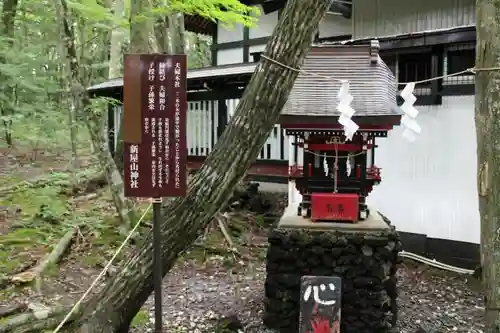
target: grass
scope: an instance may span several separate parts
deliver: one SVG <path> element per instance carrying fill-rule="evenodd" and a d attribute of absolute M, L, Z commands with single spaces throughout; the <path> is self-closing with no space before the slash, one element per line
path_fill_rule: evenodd
<path fill-rule="evenodd" d="M 12 274 L 29 260 L 37 260 L 52 250 L 62 236 L 73 226 L 79 225 L 86 234 L 89 241 L 95 242 L 83 257 L 84 263 L 90 266 L 95 266 L 105 260 L 106 254 L 122 242 L 124 237 L 116 232 L 117 221 L 114 216 L 114 210 L 107 193 L 89 202 L 72 203 L 71 191 L 66 189 L 72 186 L 72 177 L 69 173 L 55 172 L 47 172 L 41 186 L 33 185 L 27 182 L 21 183 L 18 189 L 5 193 L 0 199 L 0 206 L 21 208 L 21 213 L 17 216 L 9 216 L 0 230 L 0 273 L 7 275 Z M 4 180 L 8 178 L 11 183 L 4 182 L 8 186 L 17 184 L 17 177 L 0 177 Z M 57 271 L 57 266 L 50 270 L 52 275 Z M 45 171 L 50 167 L 45 166 Z M 90 176 L 82 173 L 85 177 Z"/>

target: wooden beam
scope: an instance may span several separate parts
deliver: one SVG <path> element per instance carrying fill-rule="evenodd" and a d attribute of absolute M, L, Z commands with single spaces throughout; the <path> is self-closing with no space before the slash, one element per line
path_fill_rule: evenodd
<path fill-rule="evenodd" d="M 236 41 L 230 42 L 220 43 L 212 45 L 212 50 L 222 50 L 233 49 L 246 46 L 253 46 L 267 44 L 268 40 L 269 42 L 270 37 L 261 37 L 259 38 L 249 39 L 245 41 L 245 40 Z"/>
<path fill-rule="evenodd" d="M 218 62 L 218 49 L 216 49 L 212 47 L 211 52 L 211 62 L 212 66 L 217 66 Z M 217 45 L 218 39 L 218 24 L 217 24 L 213 27 L 212 38 L 212 46 L 215 45 Z"/>
<path fill-rule="evenodd" d="M 283 128 L 296 128 L 302 126 L 308 127 L 332 129 L 341 128 L 341 126 L 338 122 L 338 117 L 332 116 L 318 116 L 296 115 L 285 115 L 280 116 L 279 122 Z M 395 126 L 400 124 L 401 115 L 386 115 L 382 116 L 363 116 L 353 117 L 353 121 L 357 123 L 360 127 L 364 127 L 361 125 L 380 126 Z"/>
<path fill-rule="evenodd" d="M 187 97 L 188 101 L 206 101 L 224 99 L 236 99 L 242 97 L 243 89 L 232 89 L 225 89 L 220 91 L 216 90 L 204 91 L 188 92 Z"/>
<path fill-rule="evenodd" d="M 249 43 L 250 37 L 249 38 L 250 32 L 250 28 L 246 26 L 244 26 L 243 29 L 243 46 L 242 50 L 243 54 L 243 61 L 244 63 L 248 63 L 249 61 L 249 51 L 250 47 L 248 43 Z"/>
<path fill-rule="evenodd" d="M 474 26 L 469 27 L 463 27 L 446 30 L 437 31 L 421 32 L 396 36 L 376 38 L 379 40 L 381 50 L 391 50 L 409 48 L 426 47 L 438 45 L 472 42 L 476 42 L 476 30 Z M 374 38 L 365 38 L 352 41 L 351 44 L 364 44 Z"/>

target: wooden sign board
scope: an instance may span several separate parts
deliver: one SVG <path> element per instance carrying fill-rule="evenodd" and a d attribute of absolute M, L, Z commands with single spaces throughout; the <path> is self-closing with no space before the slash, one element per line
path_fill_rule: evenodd
<path fill-rule="evenodd" d="M 125 197 L 149 197 L 153 198 L 185 196 L 187 187 L 187 156 L 186 133 L 187 99 L 186 88 L 187 78 L 187 55 L 141 54 L 127 54 L 124 60 L 124 125 L 123 130 L 124 152 L 124 175 Z"/>
<path fill-rule="evenodd" d="M 303 276 L 301 280 L 300 307 L 300 318 L 299 333 L 340 333 L 341 307 L 341 294 L 342 278 L 334 276 Z"/>

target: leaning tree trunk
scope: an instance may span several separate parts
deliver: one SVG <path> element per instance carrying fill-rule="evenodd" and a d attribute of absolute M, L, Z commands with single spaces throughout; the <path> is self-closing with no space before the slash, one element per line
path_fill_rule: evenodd
<path fill-rule="evenodd" d="M 262 147 L 276 122 L 292 88 L 298 73 L 294 71 L 267 61 L 261 60 L 239 103 L 234 116 L 212 152 L 190 183 L 187 196 L 176 200 L 164 210 L 164 219 L 162 227 L 163 274 L 170 270 L 181 253 L 188 249 L 203 232 L 213 217 L 228 201 L 236 184 L 241 180 L 247 170 L 256 159 Z M 76 319 L 73 328 L 79 328 L 79 333 L 122 333 L 127 332 L 132 319 L 153 291 L 153 281 L 152 234 L 150 233 L 145 241 L 125 262 L 120 271 L 108 281 L 103 289 L 88 302 L 82 310 L 82 316 Z M 312 37 L 332 1 L 320 0 L 289 0 L 265 52 L 268 57 L 293 68 L 300 67 L 311 46 Z"/>
<path fill-rule="evenodd" d="M 479 69 L 476 78 L 475 118 L 477 138 L 478 184 L 479 206 L 481 221 L 481 255 L 485 301 L 486 333 L 500 332 L 500 294 L 499 290 L 500 282 L 500 162 L 500 70 L 481 71 L 481 68 L 500 67 L 500 0 L 477 0 L 477 29 L 476 65 Z"/>

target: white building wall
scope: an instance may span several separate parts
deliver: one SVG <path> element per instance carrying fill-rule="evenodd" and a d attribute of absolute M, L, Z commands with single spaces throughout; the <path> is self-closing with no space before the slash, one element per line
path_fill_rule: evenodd
<path fill-rule="evenodd" d="M 353 38 L 379 37 L 440 29 L 471 25 L 475 25 L 475 0 L 421 0 L 417 1 L 413 0 L 353 0 Z"/>
<path fill-rule="evenodd" d="M 236 24 L 231 26 L 227 26 L 222 24 L 218 24 L 217 31 L 217 42 L 220 43 L 224 43 L 242 40 L 243 38 L 243 25 L 239 24 Z"/>
<path fill-rule="evenodd" d="M 242 48 L 233 48 L 235 49 L 220 50 L 218 51 L 217 60 L 217 65 L 221 65 L 236 64 L 243 63 L 243 55 Z"/>
<path fill-rule="evenodd" d="M 265 15 L 263 11 L 261 6 L 259 6 L 261 13 L 261 15 L 258 19 L 258 24 L 254 27 L 249 28 L 249 38 L 254 39 L 263 37 L 267 37 L 271 35 L 278 21 L 278 11 Z"/>
<path fill-rule="evenodd" d="M 327 14 L 319 26 L 319 34 L 320 38 L 333 37 L 338 36 L 351 35 L 352 31 L 352 21 L 341 16 L 331 14 Z M 278 22 L 278 11 L 265 15 L 261 9 L 261 15 L 257 24 L 249 29 L 249 38 L 254 39 L 271 36 Z M 232 27 L 227 27 L 219 23 L 218 30 L 217 43 L 223 43 L 243 40 L 243 25 L 236 25 Z M 243 62 L 243 51 L 241 46 L 233 49 L 221 50 L 218 51 L 217 60 L 217 65 L 237 64 Z M 249 49 L 249 58 L 252 62 L 251 52 L 264 52 L 266 44 L 264 43 L 260 45 L 251 46 Z"/>
<path fill-rule="evenodd" d="M 352 34 L 352 20 L 332 13 L 327 13 L 322 21 L 319 26 L 319 37 L 322 38 L 339 36 L 350 35 Z"/>
<path fill-rule="evenodd" d="M 402 127 L 396 127 L 387 138 L 377 140 L 376 157 L 376 165 L 382 168 L 382 183 L 375 187 L 367 200 L 389 218 L 399 231 L 425 234 L 429 237 L 462 241 L 476 243 L 480 243 L 480 224 L 478 208 L 476 177 L 476 140 L 474 116 L 474 96 L 443 97 L 443 104 L 438 106 L 418 106 L 420 113 L 417 119 L 422 128 L 422 132 L 415 143 L 411 143 L 402 138 Z"/>
<path fill-rule="evenodd" d="M 222 24 L 218 24 L 217 31 L 217 43 L 225 43 L 230 42 L 239 41 L 243 39 L 243 25 L 238 24 L 231 26 L 226 26 Z M 236 48 L 224 50 L 219 50 L 217 57 L 217 65 L 223 65 L 232 64 L 243 63 L 243 59 L 242 48 Z"/>

